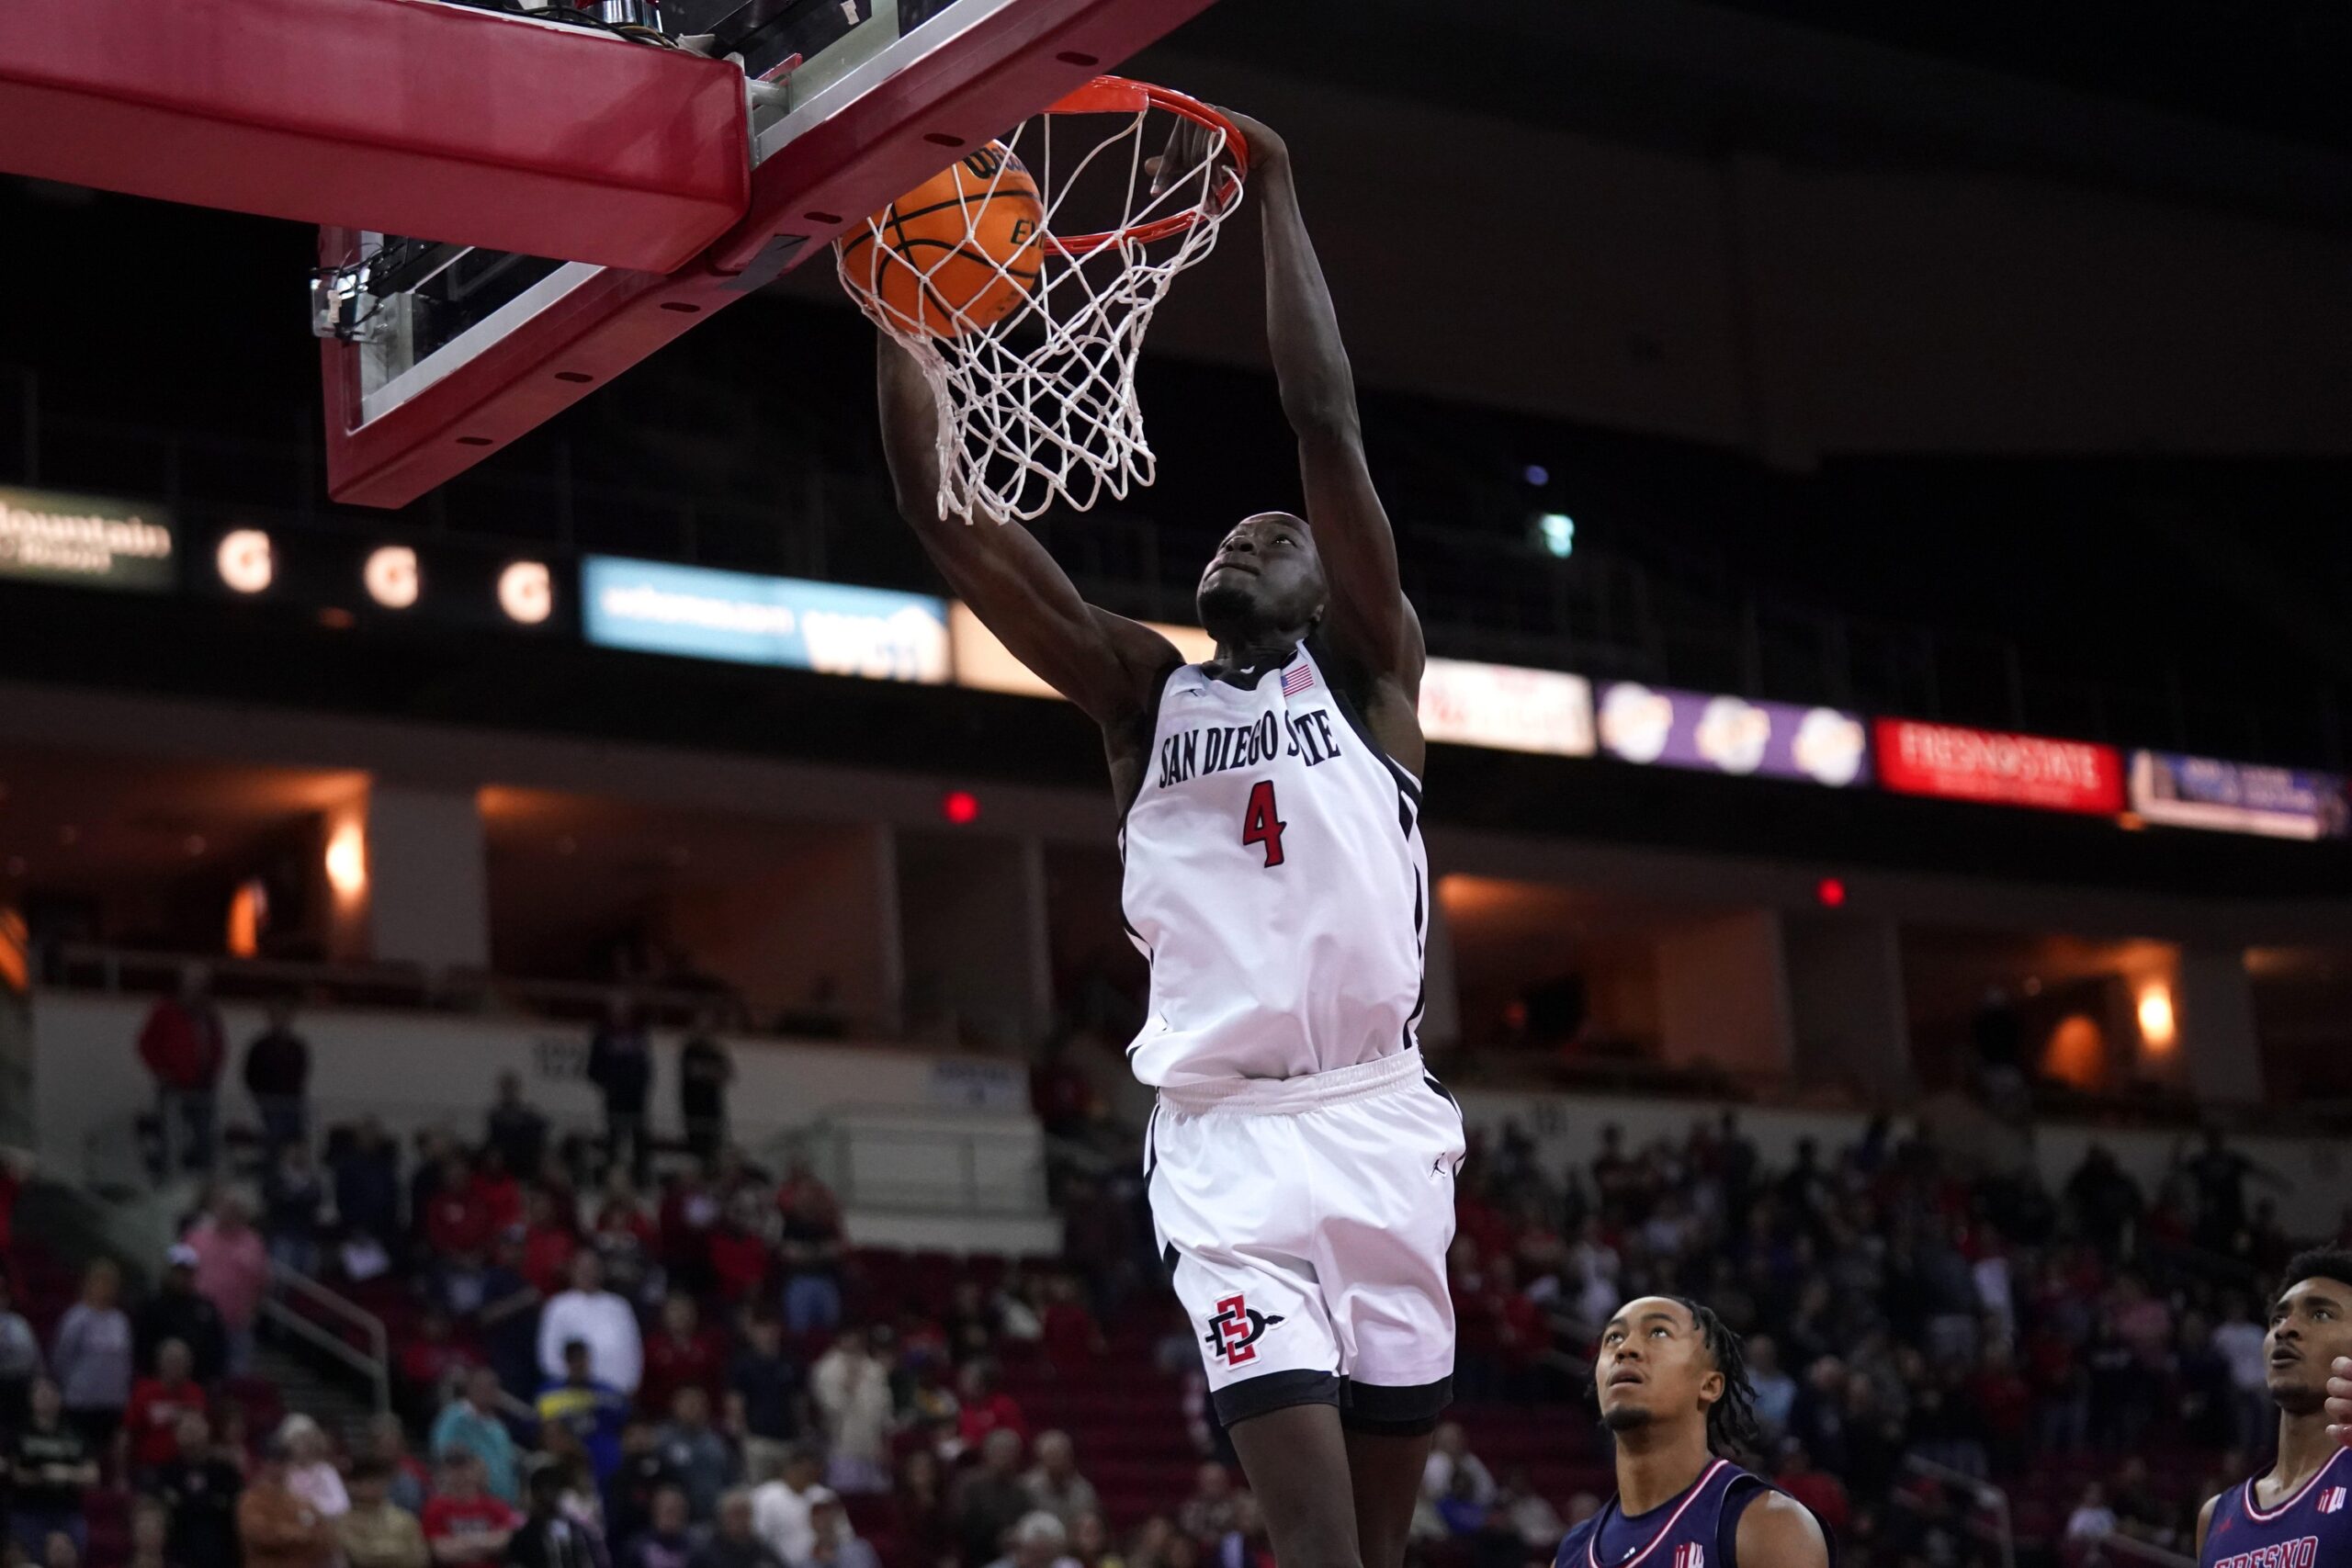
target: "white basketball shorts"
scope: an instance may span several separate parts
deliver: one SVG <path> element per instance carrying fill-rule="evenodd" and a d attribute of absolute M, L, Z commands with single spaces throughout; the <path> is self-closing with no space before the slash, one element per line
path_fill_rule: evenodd
<path fill-rule="evenodd" d="M 1163 1089 L 1147 1136 L 1147 1179 L 1157 1239 L 1199 1341 L 1219 1417 L 1227 1425 L 1295 1404 L 1334 1403 L 1351 1427 L 1404 1434 L 1430 1430 L 1450 1398 L 1456 1331 L 1444 1260 L 1454 1230 L 1454 1180 L 1466 1146 L 1460 1109 L 1412 1050 L 1380 1061 L 1302 1077 Z"/>

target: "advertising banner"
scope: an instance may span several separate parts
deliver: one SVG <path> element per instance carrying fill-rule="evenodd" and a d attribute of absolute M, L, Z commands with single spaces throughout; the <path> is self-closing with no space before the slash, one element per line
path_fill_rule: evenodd
<path fill-rule="evenodd" d="M 2113 748 L 2099 744 L 1994 732 L 1901 719 L 1878 719 L 1875 724 L 1876 762 L 1881 784 L 1898 793 L 2090 814 L 2118 814 L 2125 806 L 2121 758 Z"/>
<path fill-rule="evenodd" d="M 1868 731 L 1861 716 L 1828 707 L 1813 707 L 1645 686 L 1636 682 L 1614 682 L 1602 687 L 1598 734 L 1602 750 L 1623 761 L 1740 775 L 1760 775 L 1841 787 L 1867 784 L 1871 776 Z"/>
<path fill-rule="evenodd" d="M 1590 756 L 1594 750 L 1591 686 L 1587 678 L 1566 672 L 1434 658 L 1428 660 L 1419 700 L 1419 717 L 1429 741 L 1568 756 Z"/>
<path fill-rule="evenodd" d="M 171 590 L 176 577 L 175 529 L 169 511 L 109 498 L 0 487 L 0 577 L 111 589 L 153 592 Z"/>
<path fill-rule="evenodd" d="M 582 623 L 588 641 L 601 646 L 812 671 L 822 673 L 929 684 L 945 684 L 952 675 L 946 601 L 925 595 L 592 555 L 582 561 Z"/>
<path fill-rule="evenodd" d="M 2132 809 L 2151 822 L 2172 826 L 2305 840 L 2345 836 L 2352 807 L 2346 778 L 2335 774 L 2229 761 L 2169 752 L 2135 750 L 2131 758 L 2130 794 Z"/>

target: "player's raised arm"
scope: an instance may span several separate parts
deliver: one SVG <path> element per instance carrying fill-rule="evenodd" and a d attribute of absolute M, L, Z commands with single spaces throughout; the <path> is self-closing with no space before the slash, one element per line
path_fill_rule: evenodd
<path fill-rule="evenodd" d="M 1019 523 L 995 524 L 939 515 L 935 402 L 910 352 L 878 333 L 877 378 L 883 441 L 899 510 L 950 586 L 1023 664 L 1105 728 L 1126 722 L 1147 707 L 1152 690 L 1182 659 L 1171 644 L 1148 627 L 1089 605 L 1044 547 Z"/>
<path fill-rule="evenodd" d="M 1418 620 L 1403 594 L 1394 535 L 1365 464 L 1353 378 L 1323 272 L 1298 207 L 1289 152 L 1280 138 L 1256 120 L 1232 116 L 1249 143 L 1251 184 L 1261 209 L 1269 346 L 1284 413 L 1297 437 L 1307 517 L 1329 579 L 1331 598 L 1323 633 L 1335 648 L 1372 674 L 1396 678 L 1408 699 L 1417 694 L 1425 656 Z"/>

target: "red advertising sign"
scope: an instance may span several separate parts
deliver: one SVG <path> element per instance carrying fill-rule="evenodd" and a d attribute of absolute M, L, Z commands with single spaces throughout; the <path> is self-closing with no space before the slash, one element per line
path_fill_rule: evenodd
<path fill-rule="evenodd" d="M 1883 786 L 1901 793 L 2101 815 L 2120 812 L 2124 806 L 2124 779 L 2120 753 L 2105 745 L 1992 732 L 1883 717 L 1874 722 L 1878 775 Z"/>

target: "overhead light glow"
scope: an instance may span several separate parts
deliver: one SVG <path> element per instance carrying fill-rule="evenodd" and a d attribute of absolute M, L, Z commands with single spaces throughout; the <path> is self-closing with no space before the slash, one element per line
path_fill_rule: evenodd
<path fill-rule="evenodd" d="M 403 610 L 416 604 L 421 589 L 421 577 L 415 550 L 404 546 L 384 546 L 371 553 L 365 563 L 362 579 L 372 600 L 387 609 Z"/>
<path fill-rule="evenodd" d="M 274 579 L 274 557 L 272 542 L 266 533 L 258 529 L 235 529 L 223 536 L 216 550 L 216 567 L 224 584 L 235 592 L 249 594 L 260 593 L 270 586 Z"/>
<path fill-rule="evenodd" d="M 356 896 L 366 888 L 368 876 L 364 836 L 360 826 L 355 822 L 346 822 L 334 830 L 326 848 L 324 861 L 325 870 L 331 886 L 336 893 L 347 897 Z"/>
<path fill-rule="evenodd" d="M 942 800 L 942 814 L 948 822 L 957 825 L 967 825 L 977 820 L 981 813 L 980 803 L 976 795 L 967 791 L 954 791 L 947 794 Z"/>
<path fill-rule="evenodd" d="M 2159 981 L 2144 986 L 2138 995 L 2137 1016 L 2143 1040 L 2153 1048 L 2167 1049 L 2175 1043 L 2177 1029 L 2173 1000 L 2168 987 Z"/>
<path fill-rule="evenodd" d="M 1575 524 L 1566 513 L 1549 513 L 1538 515 L 1535 526 L 1536 543 L 1549 554 L 1558 558 L 1567 558 L 1574 549 Z"/>
<path fill-rule="evenodd" d="M 550 570 L 543 562 L 522 560 L 510 563 L 502 572 L 497 584 L 497 597 L 502 609 L 514 622 L 534 626 L 548 620 L 552 611 L 553 587 Z"/>

